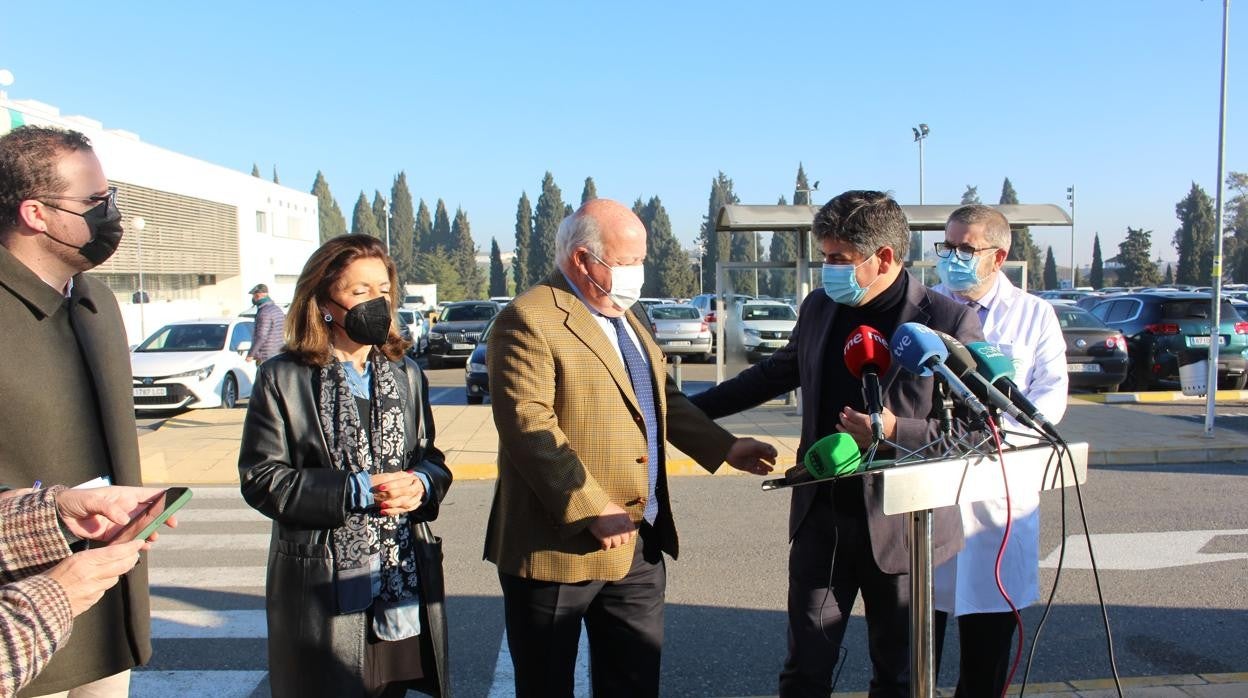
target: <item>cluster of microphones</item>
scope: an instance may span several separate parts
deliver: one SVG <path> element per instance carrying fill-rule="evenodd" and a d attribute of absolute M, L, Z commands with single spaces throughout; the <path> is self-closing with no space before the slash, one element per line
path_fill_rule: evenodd
<path fill-rule="evenodd" d="M 870 420 L 873 442 L 877 444 L 884 441 L 882 378 L 890 371 L 894 362 L 903 370 L 922 377 L 937 375 L 947 388 L 950 397 L 965 408 L 970 424 L 976 428 L 985 425 L 992 409 L 1007 415 L 1017 423 L 1033 430 L 1046 439 L 1061 439 L 1056 429 L 1026 397 L 1015 383 L 1013 363 L 997 346 L 986 342 L 963 343 L 951 336 L 914 322 L 899 325 L 890 342 L 874 328 L 863 325 L 851 332 L 843 351 L 846 366 L 853 377 L 862 381 L 863 404 Z M 806 472 L 766 483 L 768 490 L 852 474 L 893 463 L 865 457 L 852 437 L 846 433 L 835 433 L 820 439 L 808 449 L 803 460 Z"/>

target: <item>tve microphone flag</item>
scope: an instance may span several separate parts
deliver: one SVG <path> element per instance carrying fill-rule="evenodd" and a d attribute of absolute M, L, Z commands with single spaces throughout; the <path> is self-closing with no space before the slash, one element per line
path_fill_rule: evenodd
<path fill-rule="evenodd" d="M 864 403 L 872 425 L 873 438 L 878 441 L 883 439 L 883 398 L 879 375 L 886 373 L 891 365 L 891 357 L 887 340 L 876 330 L 863 324 L 851 332 L 843 350 L 844 360 L 849 371 L 854 378 L 863 381 L 862 395 Z"/>
<path fill-rule="evenodd" d="M 980 419 L 987 419 L 987 410 L 970 389 L 944 364 L 949 353 L 943 341 L 929 328 L 916 322 L 908 322 L 899 326 L 894 334 L 891 346 L 893 356 L 907 370 L 919 376 L 930 376 L 934 373 L 940 375 L 948 386 L 952 394 Z"/>

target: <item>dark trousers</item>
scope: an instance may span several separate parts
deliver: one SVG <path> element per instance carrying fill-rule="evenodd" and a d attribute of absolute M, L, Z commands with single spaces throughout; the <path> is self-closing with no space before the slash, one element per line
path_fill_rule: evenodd
<path fill-rule="evenodd" d="M 884 574 L 874 560 L 864 513 L 841 514 L 835 511 L 829 498 L 820 497 L 815 501 L 792 542 L 789 561 L 788 627 L 788 655 L 780 675 L 779 692 L 781 697 L 830 696 L 832 676 L 851 611 L 858 593 L 862 594 L 866 610 L 868 649 L 873 669 L 869 696 L 909 696 L 909 575 Z"/>
<path fill-rule="evenodd" d="M 960 654 L 959 673 L 955 698 L 995 698 L 1002 695 L 1009 671 L 1011 652 L 1016 645 L 1017 622 L 1013 613 L 1008 612 L 969 614 L 958 617 Z M 934 625 L 936 665 L 935 671 L 939 674 L 948 614 L 937 611 L 934 616 Z"/>
<path fill-rule="evenodd" d="M 557 698 L 573 696 L 575 665 L 582 620 L 588 631 L 593 696 L 647 697 L 658 696 L 662 644 L 665 583 L 665 564 L 653 530 L 643 523 L 630 572 L 618 582 L 592 581 L 570 584 L 529 579 L 499 573 L 504 600 L 507 637 L 515 673 L 516 698 Z"/>

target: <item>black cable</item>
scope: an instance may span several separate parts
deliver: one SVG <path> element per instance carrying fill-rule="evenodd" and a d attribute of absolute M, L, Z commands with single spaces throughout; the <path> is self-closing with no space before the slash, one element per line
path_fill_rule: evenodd
<path fill-rule="evenodd" d="M 1074 486 L 1076 493 L 1094 581 L 1106 635 L 1109 662 L 1115 685 L 1119 698 L 1123 696 L 1115 655 L 1111 630 L 1106 606 L 1103 597 L 1099 576 L 1099 571 L 1096 565 L 1092 545 L 1079 483 L 1076 476 Z"/>
<path fill-rule="evenodd" d="M 1058 457 L 1058 471 L 1060 484 L 1061 508 L 1061 531 L 1059 547 L 1059 556 L 1054 581 L 1042 615 L 1033 634 L 1032 642 L 1027 663 L 1020 688 L 1020 696 L 1025 695 L 1026 688 L 1038 644 L 1039 638 L 1051 611 L 1061 578 L 1061 573 L 1063 569 L 1066 549 L 1066 502 L 1065 469 L 1063 465 L 1062 451 L 1064 447 L 1052 442 L 1053 451 L 1046 466 L 1046 474 L 1054 456 Z M 1069 456 L 1069 448 L 1064 450 Z M 1071 460 L 1073 469 L 1073 457 Z"/>

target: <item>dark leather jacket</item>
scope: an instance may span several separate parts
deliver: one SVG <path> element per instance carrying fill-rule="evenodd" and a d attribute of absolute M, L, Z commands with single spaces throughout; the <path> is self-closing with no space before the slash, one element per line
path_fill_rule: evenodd
<path fill-rule="evenodd" d="M 334 565 L 329 544 L 330 531 L 344 523 L 347 512 L 348 472 L 332 466 L 318 419 L 319 370 L 282 353 L 260 366 L 244 426 L 239 461 L 241 492 L 248 503 L 274 521 L 266 584 L 270 681 L 273 696 L 363 696 L 362 672 L 367 625 L 366 613 L 335 615 Z M 407 515 L 412 522 L 435 520 L 452 477 L 442 453 L 433 445 L 434 427 L 425 380 L 418 366 L 410 359 L 390 366 L 407 380 L 398 381 L 414 408 L 406 410 L 408 467 L 428 476 L 431 485 L 424 505 Z M 429 634 L 436 667 L 425 666 L 429 686 L 421 689 L 435 695 L 448 696 L 447 643 L 440 547 L 434 563 L 427 561 L 421 565 L 422 634 Z"/>

